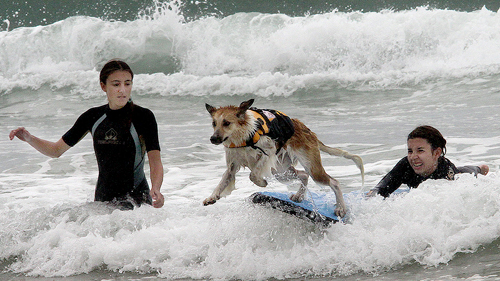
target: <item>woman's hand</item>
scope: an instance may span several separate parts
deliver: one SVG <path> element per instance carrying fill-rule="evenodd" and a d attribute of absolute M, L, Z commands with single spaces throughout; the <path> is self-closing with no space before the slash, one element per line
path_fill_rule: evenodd
<path fill-rule="evenodd" d="M 157 208 L 161 208 L 164 204 L 164 198 L 162 194 L 159 190 L 155 189 L 151 189 L 150 194 L 153 200 L 153 207 Z"/>
<path fill-rule="evenodd" d="M 13 140 L 15 136 L 21 140 L 29 143 L 32 139 L 32 135 L 23 127 L 19 127 L 19 128 L 12 130 L 9 135 L 10 140 Z"/>

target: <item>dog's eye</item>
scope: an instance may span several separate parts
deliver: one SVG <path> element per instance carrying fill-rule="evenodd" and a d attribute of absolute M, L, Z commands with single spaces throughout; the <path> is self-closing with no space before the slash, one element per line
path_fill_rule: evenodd
<path fill-rule="evenodd" d="M 216 127 L 216 122 L 214 120 L 212 123 L 213 128 L 214 127 Z"/>
<path fill-rule="evenodd" d="M 223 124 L 221 124 L 225 127 L 229 126 L 231 123 L 229 121 L 225 120 L 223 120 Z"/>

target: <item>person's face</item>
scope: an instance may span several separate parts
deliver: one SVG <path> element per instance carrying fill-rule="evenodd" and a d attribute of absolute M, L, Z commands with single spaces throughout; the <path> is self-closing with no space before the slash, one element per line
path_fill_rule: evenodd
<path fill-rule="evenodd" d="M 126 71 L 119 70 L 114 72 L 108 76 L 105 84 L 101 82 L 101 88 L 107 95 L 109 106 L 112 110 L 120 109 L 125 106 L 130 99 L 132 87 L 132 77 L 130 73 Z"/>
<path fill-rule="evenodd" d="M 426 177 L 433 173 L 437 168 L 438 163 L 438 159 L 443 151 L 439 148 L 432 150 L 431 144 L 425 139 L 421 138 L 415 138 L 408 140 L 407 144 L 408 148 L 408 159 L 411 166 L 416 174 Z"/>

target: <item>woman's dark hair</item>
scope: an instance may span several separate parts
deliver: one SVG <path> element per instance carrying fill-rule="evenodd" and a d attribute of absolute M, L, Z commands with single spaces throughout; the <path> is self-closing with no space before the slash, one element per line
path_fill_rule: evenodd
<path fill-rule="evenodd" d="M 107 78 L 113 73 L 117 71 L 126 71 L 130 73 L 131 75 L 131 79 L 133 79 L 133 73 L 129 65 L 126 63 L 120 60 L 116 59 L 111 59 L 113 60 L 108 61 L 103 67 L 100 72 L 100 81 L 104 84 L 106 84 Z M 135 107 L 134 102 L 133 104 L 132 99 L 129 100 L 130 108 L 130 114 L 127 115 L 129 116 L 123 120 L 126 124 L 128 128 L 130 128 L 132 121 L 132 117 Z"/>
<path fill-rule="evenodd" d="M 446 151 L 446 141 L 440 132 L 435 128 L 431 126 L 427 125 L 423 125 L 416 128 L 409 134 L 407 140 L 418 138 L 426 139 L 428 141 L 432 148 L 434 150 L 438 148 L 441 148 L 443 152 L 442 155 L 445 155 Z"/>
<path fill-rule="evenodd" d="M 109 61 L 105 64 L 100 72 L 100 82 L 106 84 L 107 79 L 110 75 L 116 71 L 126 71 L 130 73 L 133 80 L 133 73 L 131 69 L 128 64 L 120 60 L 114 59 Z"/>

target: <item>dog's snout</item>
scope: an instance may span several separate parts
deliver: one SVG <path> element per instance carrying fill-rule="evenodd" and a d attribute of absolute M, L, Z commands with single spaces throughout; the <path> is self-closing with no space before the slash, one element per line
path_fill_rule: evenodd
<path fill-rule="evenodd" d="M 222 143 L 222 139 L 219 137 L 215 135 L 211 136 L 210 139 L 211 143 L 217 145 Z"/>

